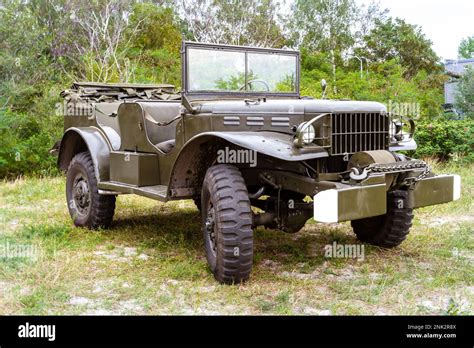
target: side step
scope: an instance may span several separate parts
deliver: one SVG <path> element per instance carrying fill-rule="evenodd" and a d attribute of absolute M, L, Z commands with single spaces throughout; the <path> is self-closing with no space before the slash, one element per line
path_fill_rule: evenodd
<path fill-rule="evenodd" d="M 143 186 L 140 187 L 117 182 L 111 181 L 107 181 L 101 182 L 98 185 L 99 190 L 107 191 L 107 194 L 110 194 L 110 191 L 114 191 L 118 193 L 127 193 L 140 195 L 149 198 L 165 202 L 168 200 L 167 190 L 167 186 L 163 185 Z"/>

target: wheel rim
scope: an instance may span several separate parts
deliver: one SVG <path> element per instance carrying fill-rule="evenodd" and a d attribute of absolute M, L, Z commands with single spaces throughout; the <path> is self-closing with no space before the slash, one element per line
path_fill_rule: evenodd
<path fill-rule="evenodd" d="M 90 201 L 90 191 L 88 182 L 86 178 L 82 174 L 78 174 L 74 179 L 72 190 L 74 204 L 79 214 L 83 215 L 87 215 L 89 211 L 91 199 Z"/>
<path fill-rule="evenodd" d="M 207 234 L 207 236 L 213 255 L 216 256 L 217 250 L 216 232 L 215 229 L 215 210 L 213 205 L 210 201 L 205 222 L 205 227 Z"/>

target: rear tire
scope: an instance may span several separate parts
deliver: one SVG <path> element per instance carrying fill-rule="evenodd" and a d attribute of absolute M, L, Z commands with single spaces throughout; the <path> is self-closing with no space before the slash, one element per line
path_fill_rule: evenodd
<path fill-rule="evenodd" d="M 114 215 L 116 195 L 101 195 L 98 193 L 97 180 L 95 174 L 93 162 L 89 152 L 83 152 L 74 156 L 68 167 L 66 182 L 66 191 L 69 213 L 75 225 L 79 227 L 86 227 L 91 229 L 106 228 L 111 224 Z"/>
<path fill-rule="evenodd" d="M 388 193 L 387 202 L 387 212 L 385 215 L 350 221 L 355 233 L 360 241 L 370 244 L 386 248 L 392 248 L 401 244 L 406 238 L 412 225 L 413 213 L 413 209 L 407 208 L 407 202 L 408 194 L 406 191 L 397 190 Z"/>
<path fill-rule="evenodd" d="M 247 188 L 239 170 L 233 166 L 222 164 L 211 167 L 207 170 L 202 189 L 201 202 L 202 229 L 207 259 L 209 266 L 215 277 L 219 282 L 227 284 L 241 283 L 248 279 L 251 272 L 253 260 L 253 240 L 252 217 Z"/>

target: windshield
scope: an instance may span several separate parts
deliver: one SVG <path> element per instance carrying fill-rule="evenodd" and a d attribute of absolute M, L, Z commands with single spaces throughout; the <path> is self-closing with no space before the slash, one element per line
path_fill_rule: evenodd
<path fill-rule="evenodd" d="M 255 50 L 238 50 L 234 48 L 211 48 L 189 47 L 186 51 L 187 57 L 186 82 L 188 92 L 225 92 L 248 93 L 298 93 L 298 55 L 294 52 Z"/>

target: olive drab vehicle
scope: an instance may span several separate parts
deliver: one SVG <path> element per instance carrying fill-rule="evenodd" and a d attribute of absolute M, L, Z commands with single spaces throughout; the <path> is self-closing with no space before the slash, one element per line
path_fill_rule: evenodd
<path fill-rule="evenodd" d="M 135 194 L 161 201 L 193 199 L 201 213 L 202 231 L 208 263 L 216 279 L 223 283 L 239 283 L 248 279 L 252 269 L 254 228 L 263 226 L 289 233 L 299 232 L 310 217 L 322 223 L 350 222 L 359 241 L 387 248 L 397 247 L 408 236 L 415 208 L 449 202 L 460 198 L 460 177 L 456 175 L 435 175 L 427 164 L 396 152 L 416 149 L 413 121 L 387 112 L 384 105 L 376 102 L 327 100 L 299 96 L 300 54 L 295 51 L 184 42 L 182 46 L 182 88 L 178 94 L 172 85 L 76 83 L 62 94 L 66 101 L 63 137 L 51 151 L 58 155 L 58 166 L 67 173 L 66 192 L 69 212 L 75 225 L 91 228 L 108 227 L 113 219 L 116 197 L 121 194 Z"/>

